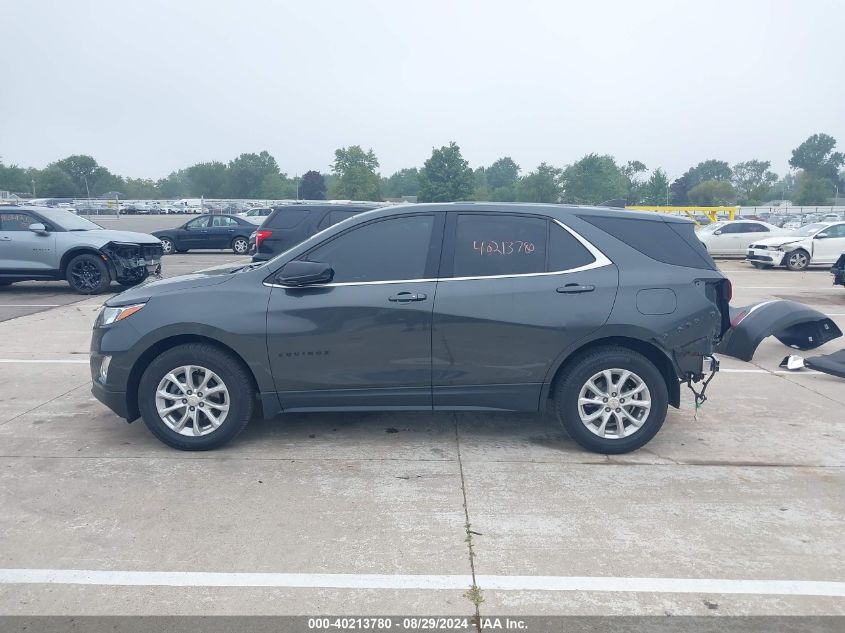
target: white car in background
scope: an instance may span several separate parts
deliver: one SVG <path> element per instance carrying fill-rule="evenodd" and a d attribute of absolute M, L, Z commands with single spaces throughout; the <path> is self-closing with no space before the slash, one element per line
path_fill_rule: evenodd
<path fill-rule="evenodd" d="M 775 266 L 786 266 L 789 270 L 802 271 L 810 265 L 832 265 L 845 251 L 845 222 L 810 223 L 786 235 L 756 240 L 747 249 L 746 259 L 758 268 L 769 268 Z"/>
<path fill-rule="evenodd" d="M 787 234 L 788 231 L 762 221 L 742 220 L 720 221 L 701 228 L 697 233 L 698 238 L 705 246 L 709 254 L 716 256 L 745 256 L 749 245 L 762 237 Z"/>
<path fill-rule="evenodd" d="M 270 214 L 272 212 L 272 208 L 268 207 L 256 207 L 244 212 L 238 213 L 237 215 L 256 225 L 261 225 Z"/>

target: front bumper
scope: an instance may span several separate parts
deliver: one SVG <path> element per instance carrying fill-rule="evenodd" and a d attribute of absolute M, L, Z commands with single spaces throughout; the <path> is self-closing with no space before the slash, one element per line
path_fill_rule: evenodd
<path fill-rule="evenodd" d="M 101 249 L 115 281 L 122 283 L 137 283 L 151 276 L 159 276 L 161 272 L 161 260 L 163 253 L 161 245 L 147 244 L 127 244 L 114 242 L 108 244 Z"/>
<path fill-rule="evenodd" d="M 102 383 L 95 379 L 92 384 L 91 392 L 94 397 L 109 408 L 116 414 L 127 421 L 133 421 L 130 419 L 135 417 L 130 415 L 125 392 L 111 391 L 106 388 Z"/>
<path fill-rule="evenodd" d="M 752 262 L 776 266 L 780 266 L 781 265 L 786 254 L 786 252 L 775 249 L 756 249 L 748 248 L 746 255 L 746 260 Z"/>

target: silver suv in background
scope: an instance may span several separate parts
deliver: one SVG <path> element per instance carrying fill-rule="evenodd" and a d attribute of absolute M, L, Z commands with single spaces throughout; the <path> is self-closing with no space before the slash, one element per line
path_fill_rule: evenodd
<path fill-rule="evenodd" d="M 126 287 L 139 284 L 150 276 L 159 274 L 162 251 L 161 241 L 151 235 L 140 233 L 105 229 L 99 225 L 63 209 L 10 206 L 0 207 L 0 286 L 27 280 L 66 280 L 75 291 L 81 294 L 94 294 L 105 291 L 113 280 Z"/>

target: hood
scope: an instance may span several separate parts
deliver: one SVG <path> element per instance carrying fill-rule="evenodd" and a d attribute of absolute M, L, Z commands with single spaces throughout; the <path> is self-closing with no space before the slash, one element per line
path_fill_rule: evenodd
<path fill-rule="evenodd" d="M 761 239 L 757 239 L 752 242 L 752 245 L 762 245 L 770 247 L 778 247 L 790 243 L 802 241 L 809 238 L 797 236 L 782 235 L 780 236 L 770 237 Z"/>
<path fill-rule="evenodd" d="M 157 238 L 149 234 L 137 232 L 103 229 L 104 230 L 86 231 L 85 233 L 92 237 L 95 236 L 102 239 L 104 243 L 111 242 L 120 242 L 136 244 L 153 244 L 157 245 L 161 243 Z"/>
<path fill-rule="evenodd" d="M 112 306 L 125 305 L 149 300 L 150 297 L 182 292 L 186 290 L 219 285 L 228 281 L 234 276 L 231 272 L 235 267 L 227 266 L 175 277 L 147 282 L 119 294 L 107 301 L 105 305 Z"/>

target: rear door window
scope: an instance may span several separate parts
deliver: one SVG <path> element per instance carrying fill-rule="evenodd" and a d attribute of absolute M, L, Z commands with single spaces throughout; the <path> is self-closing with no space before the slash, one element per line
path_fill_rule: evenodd
<path fill-rule="evenodd" d="M 478 277 L 538 273 L 546 271 L 546 245 L 548 234 L 548 220 L 540 218 L 510 214 L 458 214 L 456 222 L 453 263 L 453 277 Z"/>
<path fill-rule="evenodd" d="M 358 214 L 359 211 L 332 210 L 323 217 L 318 226 L 318 230 L 322 230 Z"/>

